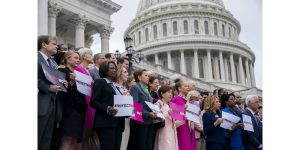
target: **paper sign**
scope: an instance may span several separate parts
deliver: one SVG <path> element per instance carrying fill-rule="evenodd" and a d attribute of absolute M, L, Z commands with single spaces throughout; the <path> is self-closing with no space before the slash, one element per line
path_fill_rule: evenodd
<path fill-rule="evenodd" d="M 92 77 L 89 76 L 82 73 L 78 71 L 74 70 L 75 75 L 76 73 L 76 79 L 75 77 L 76 82 L 76 86 L 78 91 L 83 94 L 86 95 L 91 96 L 91 88 L 92 90 L 91 84 L 93 80 Z"/>
<path fill-rule="evenodd" d="M 157 113 L 157 117 L 164 119 L 165 119 L 164 115 L 163 115 L 158 106 L 149 102 L 145 101 L 145 102 L 147 105 L 152 111 Z"/>
<path fill-rule="evenodd" d="M 129 117 L 132 119 L 140 122 L 144 122 L 143 118 L 142 117 L 142 113 L 143 105 L 138 103 L 139 102 L 134 101 L 133 103 L 134 107 L 134 114 Z"/>
<path fill-rule="evenodd" d="M 44 73 L 47 80 L 51 82 L 53 84 L 60 86 L 60 88 L 61 88 L 63 92 L 67 92 L 67 90 L 64 86 L 63 82 L 65 79 L 66 74 L 50 67 L 42 62 L 41 61 L 41 65 Z"/>
<path fill-rule="evenodd" d="M 233 126 L 240 121 L 240 118 L 236 116 L 226 112 L 222 111 L 222 115 L 223 121 L 220 125 L 220 127 L 227 129 L 232 129 Z"/>
<path fill-rule="evenodd" d="M 114 108 L 118 110 L 117 115 L 116 113 L 115 117 L 127 116 L 131 116 L 133 113 L 133 98 L 132 96 L 118 95 L 114 95 Z"/>
<path fill-rule="evenodd" d="M 200 124 L 199 115 L 200 107 L 196 105 L 188 103 L 187 104 L 187 108 L 185 116 L 186 116 L 187 120 L 189 120 L 194 122 Z"/>
<path fill-rule="evenodd" d="M 172 112 L 171 117 L 176 120 L 179 120 L 183 122 L 185 121 L 184 116 L 184 105 L 179 105 L 175 103 L 171 102 L 169 104 L 172 110 Z"/>
<path fill-rule="evenodd" d="M 243 113 L 242 118 L 243 118 L 244 130 L 250 131 L 254 132 L 254 130 L 251 117 L 247 115 L 244 115 Z"/>

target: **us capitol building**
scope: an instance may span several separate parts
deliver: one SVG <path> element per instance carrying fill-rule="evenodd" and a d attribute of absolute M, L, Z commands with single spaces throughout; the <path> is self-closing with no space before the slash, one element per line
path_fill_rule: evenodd
<path fill-rule="evenodd" d="M 262 90 L 256 88 L 254 69 L 255 56 L 252 50 L 245 44 L 239 41 L 239 34 L 241 30 L 241 25 L 230 12 L 226 10 L 222 0 L 140 0 L 136 16 L 132 21 L 123 36 L 129 36 L 133 38 L 133 48 L 137 51 L 141 50 L 145 57 L 144 63 L 136 66 L 154 71 L 165 77 L 169 77 L 176 73 L 180 73 L 180 75 L 189 80 L 194 80 L 198 88 L 208 92 L 221 87 L 229 89 L 232 91 L 240 91 L 243 97 L 250 94 L 255 94 L 262 98 Z"/>
<path fill-rule="evenodd" d="M 226 10 L 222 0 L 140 0 L 136 16 L 129 25 L 123 36 L 131 36 L 134 40 L 133 47 L 136 51 L 141 50 L 145 57 L 143 62 L 139 64 L 134 64 L 134 67 L 144 68 L 151 71 L 157 72 L 161 78 L 167 78 L 175 74 L 180 74 L 184 79 L 195 81 L 197 88 L 202 91 L 212 91 L 217 88 L 221 87 L 240 92 L 244 99 L 246 95 L 253 94 L 257 94 L 262 100 L 262 90 L 256 88 L 254 69 L 255 55 L 247 45 L 239 41 L 239 35 L 241 28 L 240 23 L 233 16 L 230 12 Z M 114 29 L 111 25 L 111 15 L 118 12 L 122 7 L 110 0 L 38 0 L 38 35 L 47 34 L 57 36 L 58 44 L 66 44 L 70 50 L 79 47 L 90 47 L 93 42 L 92 35 L 99 33 L 101 40 L 101 49 L 103 54 L 109 52 L 109 42 L 110 36 Z"/>

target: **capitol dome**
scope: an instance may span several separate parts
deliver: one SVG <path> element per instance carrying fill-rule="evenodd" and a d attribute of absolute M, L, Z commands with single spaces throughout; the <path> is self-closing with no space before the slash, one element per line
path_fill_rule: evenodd
<path fill-rule="evenodd" d="M 133 37 L 133 47 L 136 51 L 141 50 L 145 56 L 145 64 L 154 68 L 160 68 L 159 74 L 167 76 L 167 72 L 177 72 L 188 78 L 196 80 L 202 83 L 209 84 L 218 87 L 222 87 L 230 89 L 234 91 L 248 89 L 256 86 L 254 74 L 254 69 L 255 55 L 247 45 L 239 41 L 239 35 L 241 28 L 239 21 L 235 19 L 233 15 L 226 9 L 222 0 L 140 0 L 136 15 L 125 32 L 123 37 L 128 36 Z"/>

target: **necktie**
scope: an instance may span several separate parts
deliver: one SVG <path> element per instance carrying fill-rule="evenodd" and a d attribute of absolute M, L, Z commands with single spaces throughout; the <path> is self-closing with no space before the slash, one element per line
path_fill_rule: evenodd
<path fill-rule="evenodd" d="M 55 69 L 55 67 L 51 61 L 49 57 L 47 60 L 47 61 L 50 67 L 54 69 Z M 51 97 L 51 99 L 54 103 L 56 100 L 56 94 L 54 93 L 50 93 Z"/>
<path fill-rule="evenodd" d="M 50 67 L 54 69 L 55 69 L 55 67 L 51 61 L 49 57 L 47 60 L 47 61 Z"/>

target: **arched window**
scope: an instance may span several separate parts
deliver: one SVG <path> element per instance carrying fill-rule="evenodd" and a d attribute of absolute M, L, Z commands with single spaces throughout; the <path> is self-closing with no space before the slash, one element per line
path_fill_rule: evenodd
<path fill-rule="evenodd" d="M 149 37 L 148 28 L 146 28 L 145 31 L 145 36 L 146 42 L 149 41 Z"/>
<path fill-rule="evenodd" d="M 192 58 L 187 58 L 185 59 L 186 71 L 186 75 L 190 77 L 192 77 L 193 73 L 192 68 L 193 61 Z"/>
<path fill-rule="evenodd" d="M 223 23 L 222 25 L 222 32 L 224 38 L 225 36 L 225 27 Z"/>
<path fill-rule="evenodd" d="M 136 39 L 134 34 L 133 37 L 133 45 L 136 45 L 136 40 L 135 42 Z"/>
<path fill-rule="evenodd" d="M 187 20 L 184 20 L 183 25 L 184 23 L 184 34 L 188 34 L 188 24 Z"/>
<path fill-rule="evenodd" d="M 139 44 L 141 44 L 141 32 L 139 30 L 138 34 L 139 40 Z"/>
<path fill-rule="evenodd" d="M 198 59 L 199 65 L 198 64 L 199 70 L 200 78 L 204 78 L 204 73 L 203 68 L 204 70 L 203 65 L 203 59 Z"/>
<path fill-rule="evenodd" d="M 163 36 L 167 36 L 167 24 L 165 23 L 163 23 Z"/>
<path fill-rule="evenodd" d="M 154 39 L 157 39 L 157 26 L 155 24 L 153 27 L 153 31 L 154 37 L 153 35 Z"/>
<path fill-rule="evenodd" d="M 194 21 L 194 26 L 195 34 L 199 34 L 199 25 L 197 20 Z"/>
<path fill-rule="evenodd" d="M 209 34 L 208 21 L 205 21 L 204 24 L 205 30 L 205 34 L 208 35 Z"/>
<path fill-rule="evenodd" d="M 173 23 L 173 34 L 176 35 L 178 34 L 177 27 L 177 22 L 175 20 Z"/>
<path fill-rule="evenodd" d="M 229 26 L 229 38 L 231 38 L 231 28 Z"/>
<path fill-rule="evenodd" d="M 214 35 L 217 36 L 218 35 L 217 24 L 218 23 L 214 22 Z"/>

